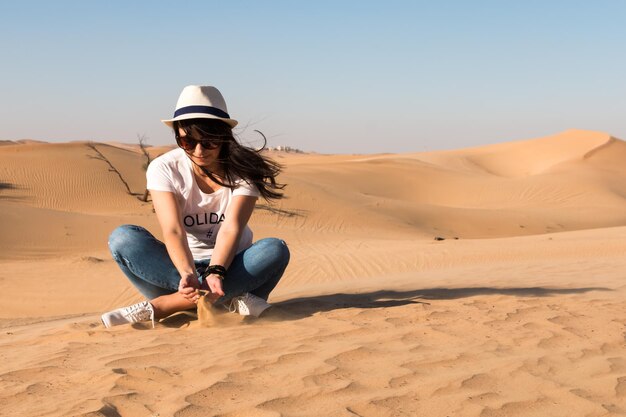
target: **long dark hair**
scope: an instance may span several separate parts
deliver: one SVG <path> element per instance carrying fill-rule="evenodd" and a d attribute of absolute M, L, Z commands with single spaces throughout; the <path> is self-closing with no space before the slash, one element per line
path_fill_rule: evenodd
<path fill-rule="evenodd" d="M 281 190 L 286 186 L 277 182 L 276 178 L 282 169 L 281 165 L 261 153 L 266 144 L 265 138 L 262 134 L 265 144 L 259 149 L 254 149 L 240 144 L 235 137 L 230 126 L 224 122 L 216 119 L 203 118 L 174 121 L 173 126 L 176 139 L 180 147 L 179 134 L 179 128 L 183 130 L 187 136 L 197 140 L 209 140 L 218 142 L 221 146 L 219 151 L 218 160 L 223 171 L 223 179 L 218 178 L 204 167 L 199 167 L 210 179 L 219 185 L 230 188 L 235 188 L 235 182 L 239 178 L 257 187 L 262 197 L 266 200 L 280 199 L 284 196 Z"/>

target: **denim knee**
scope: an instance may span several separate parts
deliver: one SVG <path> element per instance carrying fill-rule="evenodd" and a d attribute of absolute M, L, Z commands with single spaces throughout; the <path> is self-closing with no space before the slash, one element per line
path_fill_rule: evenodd
<path fill-rule="evenodd" d="M 138 237 L 147 231 L 142 227 L 134 225 L 123 225 L 116 228 L 109 236 L 108 245 L 111 253 L 115 256 L 115 254 L 119 253 L 126 248 L 133 247 L 133 243 L 137 240 Z"/>
<path fill-rule="evenodd" d="M 290 252 L 286 242 L 281 239 L 275 238 L 265 238 L 256 242 L 255 245 L 258 245 L 264 255 L 269 259 L 271 259 L 280 264 L 283 268 L 286 267 L 289 262 L 290 258 Z"/>

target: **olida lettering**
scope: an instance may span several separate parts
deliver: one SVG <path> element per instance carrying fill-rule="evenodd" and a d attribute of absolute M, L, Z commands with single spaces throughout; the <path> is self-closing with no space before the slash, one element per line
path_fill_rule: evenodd
<path fill-rule="evenodd" d="M 193 215 L 188 215 L 184 217 L 183 221 L 186 227 L 190 227 L 208 224 L 219 224 L 225 220 L 224 214 L 219 215 L 218 213 L 212 213 L 201 213 Z"/>

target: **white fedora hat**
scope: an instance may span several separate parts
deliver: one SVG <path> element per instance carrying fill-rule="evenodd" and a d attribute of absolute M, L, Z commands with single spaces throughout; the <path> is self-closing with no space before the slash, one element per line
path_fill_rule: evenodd
<path fill-rule="evenodd" d="M 179 97 L 176 106 L 173 118 L 161 121 L 171 128 L 174 121 L 201 118 L 207 118 L 221 120 L 228 124 L 232 128 L 236 126 L 238 122 L 229 116 L 224 98 L 218 89 L 212 86 L 201 86 L 191 85 L 184 88 Z"/>

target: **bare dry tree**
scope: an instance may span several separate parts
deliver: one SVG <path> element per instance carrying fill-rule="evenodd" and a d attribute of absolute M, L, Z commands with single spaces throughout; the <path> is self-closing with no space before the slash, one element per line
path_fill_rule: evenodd
<path fill-rule="evenodd" d="M 139 146 L 146 160 L 143 166 L 144 171 L 147 170 L 148 166 L 152 160 L 147 150 L 147 136 L 144 134 L 137 135 Z M 140 199 L 141 201 L 146 202 L 148 201 L 149 191 L 150 190 L 146 189 L 143 195 Z"/>
<path fill-rule="evenodd" d="M 93 142 L 88 142 L 86 146 L 93 150 L 98 156 L 91 157 L 95 159 L 101 160 L 107 163 L 109 167 L 109 171 L 117 174 L 120 180 L 124 185 L 129 195 L 135 195 L 130 189 L 128 184 L 121 174 L 108 158 L 103 154 L 96 148 L 96 144 Z"/>

